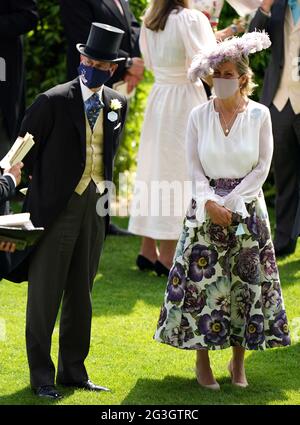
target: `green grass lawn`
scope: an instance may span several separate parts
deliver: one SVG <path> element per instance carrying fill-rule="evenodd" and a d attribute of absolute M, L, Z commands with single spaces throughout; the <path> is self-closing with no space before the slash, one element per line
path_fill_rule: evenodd
<path fill-rule="evenodd" d="M 216 376 L 221 385 L 221 391 L 216 393 L 200 388 L 196 381 L 193 370 L 195 353 L 175 349 L 156 342 L 152 339 L 164 294 L 166 279 L 157 277 L 153 274 L 139 272 L 134 264 L 139 246 L 139 237 L 108 237 L 93 290 L 93 319 L 91 349 L 86 363 L 91 379 L 95 382 L 109 387 L 113 390 L 109 393 L 90 393 L 79 390 L 60 388 L 65 397 L 56 404 L 180 404 L 300 404 L 300 374 L 299 370 L 300 352 L 300 244 L 295 254 L 279 262 L 283 290 L 294 341 L 291 347 L 268 350 L 264 352 L 247 352 L 246 363 L 248 378 L 250 385 L 247 389 L 241 390 L 231 385 L 226 367 L 231 354 L 229 349 L 211 353 L 212 366 Z M 54 404 L 35 397 L 30 389 L 24 335 L 27 284 L 20 285 L 2 281 L 0 288 L 0 404 Z M 53 334 L 53 359 L 57 360 L 58 342 L 58 326 Z M 117 219 L 118 223 L 125 227 L 127 219 Z M 6 330 L 6 337 L 2 336 L 4 326 Z"/>

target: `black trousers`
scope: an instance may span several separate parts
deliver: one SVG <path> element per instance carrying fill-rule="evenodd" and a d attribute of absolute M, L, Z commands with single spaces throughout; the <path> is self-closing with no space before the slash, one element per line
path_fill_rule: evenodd
<path fill-rule="evenodd" d="M 276 192 L 276 217 L 275 240 L 275 245 L 277 249 L 283 248 L 290 242 L 296 239 L 300 233 L 300 114 L 295 115 L 289 100 L 283 109 L 280 113 L 272 103 L 270 109 L 272 120 L 274 140 L 274 151 L 273 162 Z"/>
<path fill-rule="evenodd" d="M 88 375 L 83 362 L 89 353 L 92 310 L 91 295 L 93 281 L 96 274 L 105 236 L 105 218 L 98 216 L 96 212 L 96 205 L 99 195 L 93 182 L 90 182 L 89 186 L 81 196 L 74 193 L 65 209 L 47 232 L 37 247 L 30 261 L 26 326 L 26 337 L 27 353 L 30 371 L 30 378 L 32 389 L 44 385 L 53 385 L 55 378 L 55 368 L 50 354 L 51 350 L 51 339 L 61 301 L 62 305 L 60 322 L 59 351 L 57 382 L 64 383 L 78 383 L 88 379 Z"/>

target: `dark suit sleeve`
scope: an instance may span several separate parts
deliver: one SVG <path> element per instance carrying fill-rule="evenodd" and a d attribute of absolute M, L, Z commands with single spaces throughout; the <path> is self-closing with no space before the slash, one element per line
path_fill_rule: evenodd
<path fill-rule="evenodd" d="M 24 159 L 24 168 L 27 173 L 31 175 L 34 164 L 42 150 L 51 132 L 53 125 L 53 115 L 50 100 L 46 94 L 41 94 L 27 110 L 21 125 L 20 134 L 23 138 L 27 131 L 28 132 L 33 135 L 35 143 L 34 147 L 29 152 Z"/>
<path fill-rule="evenodd" d="M 24 34 L 33 29 L 36 25 L 38 20 L 38 16 L 37 5 L 36 0 L 11 0 L 11 12 L 6 14 L 0 15 L 0 36 L 5 38 L 14 37 Z"/>
<path fill-rule="evenodd" d="M 258 9 L 255 15 L 251 21 L 249 27 L 249 32 L 255 31 L 256 29 L 259 30 L 265 30 L 268 32 L 269 29 L 270 17 L 265 14 L 259 9 Z"/>
<path fill-rule="evenodd" d="M 61 17 L 66 37 L 69 43 L 74 45 L 74 46 L 78 43 L 86 43 L 91 24 L 94 20 L 93 12 L 91 8 L 88 3 L 84 0 L 60 0 L 61 13 Z"/>
<path fill-rule="evenodd" d="M 131 13 L 131 31 L 133 42 L 133 56 L 136 57 L 141 57 L 141 54 L 139 45 L 140 29 L 140 25 L 138 21 L 136 19 L 132 12 Z"/>
<path fill-rule="evenodd" d="M 0 179 L 0 206 L 1 206 L 7 201 L 14 196 L 15 192 L 15 185 L 12 178 L 9 176 L 1 176 Z"/>

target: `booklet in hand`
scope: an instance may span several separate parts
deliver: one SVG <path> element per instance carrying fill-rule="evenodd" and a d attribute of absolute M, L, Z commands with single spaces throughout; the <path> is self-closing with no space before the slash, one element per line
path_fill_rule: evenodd
<path fill-rule="evenodd" d="M 5 156 L 0 162 L 0 167 L 5 170 L 10 168 L 14 165 L 23 160 L 23 159 L 34 145 L 35 144 L 33 138 L 33 136 L 27 132 L 24 137 L 18 137 L 13 145 L 9 151 Z"/>
<path fill-rule="evenodd" d="M 20 214 L 6 215 L 0 217 L 0 242 L 11 242 L 16 244 L 16 250 L 22 250 L 35 244 L 39 240 L 43 233 L 44 228 L 35 228 L 31 222 L 29 213 L 24 213 Z"/>

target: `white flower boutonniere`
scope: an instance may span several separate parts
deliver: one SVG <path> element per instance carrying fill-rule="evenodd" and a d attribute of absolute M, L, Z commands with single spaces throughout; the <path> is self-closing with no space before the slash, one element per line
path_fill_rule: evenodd
<path fill-rule="evenodd" d="M 122 103 L 117 99 L 112 99 L 110 105 L 111 111 L 109 112 L 107 116 L 110 121 L 113 122 L 117 121 L 118 117 L 118 114 L 115 112 L 122 108 Z"/>
<path fill-rule="evenodd" d="M 110 104 L 110 108 L 114 111 L 118 110 L 122 108 L 122 103 L 117 99 L 112 99 Z"/>

